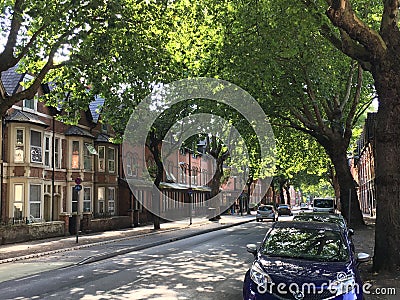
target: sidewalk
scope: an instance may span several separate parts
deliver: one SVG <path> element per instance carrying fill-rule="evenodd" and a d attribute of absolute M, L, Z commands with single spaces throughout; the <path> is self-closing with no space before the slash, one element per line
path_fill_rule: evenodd
<path fill-rule="evenodd" d="M 365 300 L 395 300 L 400 299 L 400 273 L 396 274 L 374 273 L 371 272 L 372 266 L 372 259 L 374 254 L 375 232 L 375 217 L 371 217 L 368 215 L 364 214 L 364 219 L 367 226 L 363 229 L 356 229 L 353 237 L 354 245 L 357 253 L 362 252 L 368 253 L 371 257 L 371 261 L 360 265 L 360 272 L 365 286 L 370 285 L 372 286 L 368 290 L 368 294 L 364 294 Z"/>
<path fill-rule="evenodd" d="M 76 236 L 61 237 L 31 241 L 27 242 L 10 244 L 0 246 L 0 264 L 48 255 L 54 253 L 69 251 L 97 246 L 112 243 L 120 242 L 126 240 L 168 232 L 182 230 L 188 231 L 188 234 L 195 235 L 207 231 L 217 230 L 243 223 L 253 221 L 254 215 L 222 215 L 218 222 L 213 222 L 203 218 L 193 218 L 192 225 L 189 225 L 189 220 L 170 222 L 161 224 L 161 229 L 157 231 L 153 229 L 153 225 L 149 225 L 119 230 L 80 235 L 78 237 L 78 243 L 76 243 Z M 109 256 L 122 253 L 108 253 Z"/>

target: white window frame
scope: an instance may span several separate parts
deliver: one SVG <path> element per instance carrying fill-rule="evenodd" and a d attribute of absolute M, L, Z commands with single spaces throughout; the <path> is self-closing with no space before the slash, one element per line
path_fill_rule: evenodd
<path fill-rule="evenodd" d="M 22 183 L 17 183 L 15 184 L 14 185 L 14 194 L 13 213 L 13 218 L 15 218 L 17 220 L 22 220 L 24 217 L 24 184 Z M 16 216 L 16 209 L 18 205 L 19 207 L 21 212 L 21 216 Z M 20 191 L 17 191 L 17 187 L 20 187 Z"/>
<path fill-rule="evenodd" d="M 84 165 L 84 170 L 88 171 L 92 171 L 93 170 L 92 155 L 89 150 L 86 144 L 90 144 L 91 145 L 90 143 L 84 143 L 83 155 Z"/>
<path fill-rule="evenodd" d="M 108 213 L 112 215 L 116 214 L 115 213 L 115 187 L 108 187 L 108 194 L 107 192 L 108 197 L 107 201 Z"/>
<path fill-rule="evenodd" d="M 106 191 L 105 187 L 98 187 L 98 203 L 97 212 L 100 214 L 105 213 L 105 195 Z M 99 191 L 103 190 L 102 191 L 102 192 Z M 101 209 L 102 207 L 102 211 Z"/>
<path fill-rule="evenodd" d="M 98 146 L 98 171 L 101 172 L 105 172 L 105 167 L 106 169 L 105 162 L 106 162 L 105 155 L 106 147 L 104 146 Z"/>
<path fill-rule="evenodd" d="M 23 102 L 23 110 L 26 111 L 33 112 L 37 112 L 37 106 L 38 102 L 37 97 L 37 92 L 34 97 L 31 99 L 24 99 Z M 23 79 L 23 82 L 26 83 L 32 80 L 33 78 L 33 77 L 27 74 Z M 33 101 L 33 108 L 27 107 L 27 101 Z M 24 91 L 25 89 L 25 87 L 21 87 L 23 88 Z"/>
<path fill-rule="evenodd" d="M 72 140 L 74 141 L 71 141 L 71 169 L 80 169 L 80 141 L 76 140 Z M 76 142 L 78 146 L 78 153 L 76 154 L 74 154 L 74 143 L 76 146 Z M 77 165 L 74 164 L 74 157 L 77 157 Z"/>
<path fill-rule="evenodd" d="M 35 130 L 30 129 L 30 161 L 33 163 L 43 163 L 43 153 L 42 136 L 42 132 Z M 36 145 L 32 145 L 32 133 L 35 132 L 39 134 L 39 140 L 40 146 Z M 34 153 L 38 153 L 37 154 L 40 158 L 40 160 L 36 159 L 34 161 L 35 156 Z"/>
<path fill-rule="evenodd" d="M 52 141 L 51 136 L 47 135 L 45 135 L 44 138 L 44 163 L 46 167 L 51 167 L 52 163 L 51 161 L 51 157 Z"/>
<path fill-rule="evenodd" d="M 24 163 L 25 159 L 25 129 L 23 128 L 16 128 L 15 131 L 15 139 L 14 158 L 14 162 L 17 163 Z M 21 131 L 22 133 L 22 143 L 19 143 L 18 140 L 18 131 Z"/>
<path fill-rule="evenodd" d="M 29 218 L 33 218 L 33 220 L 40 220 L 42 217 L 42 199 L 43 195 L 42 186 L 41 184 L 30 184 L 29 187 Z M 31 188 L 34 186 L 39 187 L 39 199 L 32 200 L 32 193 Z M 31 205 L 36 205 L 39 204 L 39 216 L 37 216 L 33 215 Z"/>
<path fill-rule="evenodd" d="M 75 188 L 75 186 L 71 186 L 71 212 L 78 212 L 79 208 L 78 209 L 79 201 L 79 193 Z M 76 198 L 73 197 L 76 196 Z M 75 205 L 75 210 L 74 208 Z"/>
<path fill-rule="evenodd" d="M 57 169 L 60 169 L 61 167 L 61 138 L 55 137 L 54 140 L 54 162 L 55 166 L 53 166 Z"/>
<path fill-rule="evenodd" d="M 91 192 L 91 188 L 89 187 L 84 187 L 83 206 L 83 212 L 90 212 L 92 207 L 92 203 L 91 198 L 92 200 Z"/>
<path fill-rule="evenodd" d="M 116 149 L 112 147 L 108 147 L 107 152 L 108 170 L 109 173 L 115 173 L 116 169 Z M 111 152 L 113 152 L 113 153 L 111 156 Z"/>

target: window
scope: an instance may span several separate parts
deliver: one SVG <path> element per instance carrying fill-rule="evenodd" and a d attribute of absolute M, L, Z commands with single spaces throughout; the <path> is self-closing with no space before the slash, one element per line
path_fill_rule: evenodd
<path fill-rule="evenodd" d="M 131 153 L 129 153 L 127 154 L 126 163 L 126 175 L 128 176 L 132 176 L 132 170 L 133 158 Z"/>
<path fill-rule="evenodd" d="M 14 156 L 14 162 L 24 162 L 24 130 L 22 129 L 16 129 L 16 140 Z"/>
<path fill-rule="evenodd" d="M 79 195 L 78 191 L 74 188 L 76 187 L 72 187 L 72 212 L 78 212 L 78 199 Z"/>
<path fill-rule="evenodd" d="M 33 98 L 31 99 L 27 99 L 23 100 L 23 107 L 27 109 L 28 110 L 37 110 L 37 99 Z M 29 81 L 30 83 L 33 79 L 33 77 L 29 75 L 25 75 L 24 79 L 23 77 L 23 82 L 22 86 L 23 90 L 25 90 L 27 84 L 29 87 Z"/>
<path fill-rule="evenodd" d="M 90 171 L 92 170 L 92 158 L 90 150 L 91 149 L 87 146 L 90 145 L 92 148 L 92 145 L 86 143 L 85 142 L 84 153 L 84 169 Z"/>
<path fill-rule="evenodd" d="M 79 161 L 79 141 L 73 141 L 72 144 L 72 155 L 71 168 L 74 169 L 79 169 L 80 164 Z"/>
<path fill-rule="evenodd" d="M 107 124 L 103 123 L 102 122 L 101 127 L 102 132 L 107 133 L 108 129 L 107 131 Z"/>
<path fill-rule="evenodd" d="M 51 166 L 50 159 L 50 138 L 49 136 L 45 136 L 44 147 L 44 154 L 45 166 L 49 167 Z"/>
<path fill-rule="evenodd" d="M 98 171 L 104 172 L 105 170 L 105 146 L 99 146 L 98 149 Z"/>
<path fill-rule="evenodd" d="M 90 212 L 91 210 L 91 188 L 85 187 L 84 190 L 83 208 L 83 212 Z"/>
<path fill-rule="evenodd" d="M 23 104 L 24 108 L 31 109 L 31 110 L 35 110 L 35 100 L 33 99 L 25 99 L 23 102 Z"/>
<path fill-rule="evenodd" d="M 108 149 L 108 172 L 110 173 L 114 173 L 115 171 L 115 149 L 110 147 Z"/>
<path fill-rule="evenodd" d="M 98 213 L 104 213 L 105 211 L 105 187 L 99 187 L 98 190 L 98 205 L 99 203 L 98 209 Z"/>
<path fill-rule="evenodd" d="M 23 184 L 15 184 L 14 187 L 14 210 L 13 217 L 17 220 L 22 220 L 23 216 L 23 209 L 24 197 L 24 193 Z"/>
<path fill-rule="evenodd" d="M 40 163 L 42 163 L 42 148 L 41 137 L 41 133 L 37 131 L 31 130 L 31 162 Z"/>
<path fill-rule="evenodd" d="M 108 212 L 112 215 L 116 214 L 115 213 L 115 189 L 114 187 L 110 187 L 109 189 L 108 187 Z"/>
<path fill-rule="evenodd" d="M 30 185 L 29 200 L 29 211 L 30 216 L 31 216 L 36 219 L 40 219 L 41 217 L 41 185 L 36 185 L 32 184 Z"/>
<path fill-rule="evenodd" d="M 60 138 L 55 138 L 54 143 L 54 160 L 55 168 L 60 168 Z"/>

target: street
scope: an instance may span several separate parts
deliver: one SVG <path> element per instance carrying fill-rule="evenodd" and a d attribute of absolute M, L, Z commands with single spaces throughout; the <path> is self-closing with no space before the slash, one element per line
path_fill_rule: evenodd
<path fill-rule="evenodd" d="M 92 263 L 80 265 L 73 265 L 7 281 L 0 283 L 0 292 L 3 299 L 144 299 L 241 299 L 241 293 L 243 277 L 250 265 L 253 257 L 245 249 L 246 244 L 260 242 L 267 231 L 271 226 L 273 222 L 251 222 L 246 224 L 212 232 L 177 241 L 122 255 Z M 35 262 L 47 265 L 56 263 L 57 257 L 45 257 Z M 11 273 L 14 264 L 9 264 Z"/>

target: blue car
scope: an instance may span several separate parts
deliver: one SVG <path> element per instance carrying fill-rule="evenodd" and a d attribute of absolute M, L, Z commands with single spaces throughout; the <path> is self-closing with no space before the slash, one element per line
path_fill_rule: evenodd
<path fill-rule="evenodd" d="M 369 255 L 365 253 L 359 253 L 356 257 L 351 249 L 350 242 L 339 225 L 334 223 L 316 222 L 293 221 L 289 222 L 276 222 L 268 232 L 259 248 L 254 244 L 247 245 L 247 251 L 253 254 L 255 259 L 245 276 L 243 288 L 243 300 L 276 299 L 305 300 L 310 299 L 338 299 L 347 300 L 362 299 L 362 282 L 358 270 L 358 265 L 369 260 Z"/>

